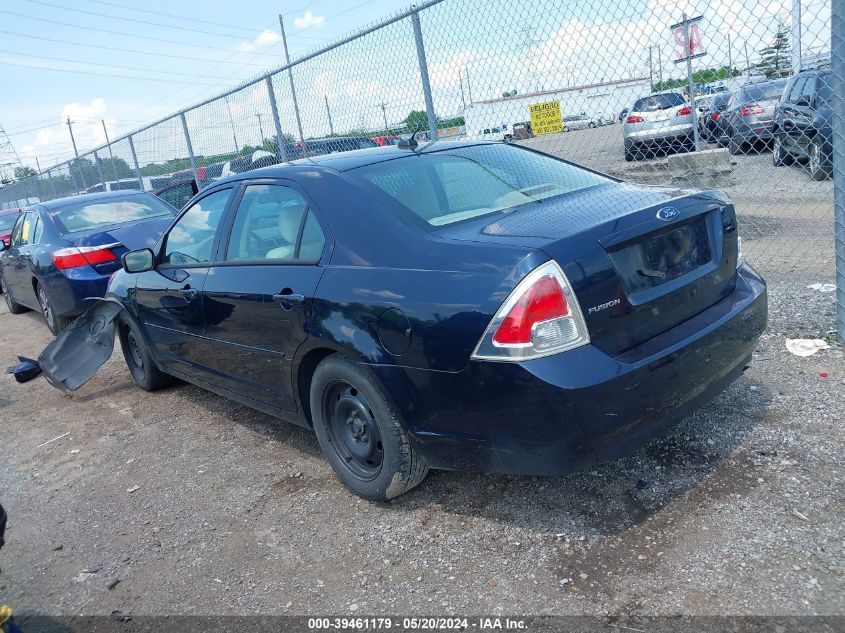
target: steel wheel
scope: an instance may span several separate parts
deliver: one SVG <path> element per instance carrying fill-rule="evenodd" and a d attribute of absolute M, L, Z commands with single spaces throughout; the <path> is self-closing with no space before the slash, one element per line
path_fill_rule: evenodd
<path fill-rule="evenodd" d="M 44 288 L 43 286 L 39 284 L 37 290 L 37 297 L 41 311 L 50 330 L 54 331 L 56 327 L 55 316 L 51 307 Z"/>
<path fill-rule="evenodd" d="M 126 335 L 128 352 L 127 358 L 134 367 L 134 369 L 139 375 L 139 379 L 143 380 L 145 373 L 145 369 L 143 357 L 138 341 L 131 329 L 127 329 Z"/>
<path fill-rule="evenodd" d="M 821 148 L 817 142 L 813 142 L 810 147 L 809 160 L 809 168 L 812 178 L 818 181 L 825 180 L 828 176 L 828 172 L 822 167 Z"/>
<path fill-rule="evenodd" d="M 349 383 L 339 380 L 328 384 L 323 391 L 323 419 L 333 450 L 354 476 L 364 481 L 370 481 L 379 475 L 384 458 L 384 452 L 381 435 L 372 410 L 362 393 Z"/>

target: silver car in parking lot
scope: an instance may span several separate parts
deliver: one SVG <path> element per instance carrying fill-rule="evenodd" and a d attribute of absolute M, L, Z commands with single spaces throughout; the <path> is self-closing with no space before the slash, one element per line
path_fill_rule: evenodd
<path fill-rule="evenodd" d="M 623 136 L 626 160 L 631 161 L 647 153 L 652 154 L 659 150 L 666 150 L 678 147 L 688 151 L 694 149 L 694 127 L 696 123 L 696 117 L 683 94 L 679 92 L 662 92 L 639 98 L 632 105 L 628 111 L 623 123 Z"/>

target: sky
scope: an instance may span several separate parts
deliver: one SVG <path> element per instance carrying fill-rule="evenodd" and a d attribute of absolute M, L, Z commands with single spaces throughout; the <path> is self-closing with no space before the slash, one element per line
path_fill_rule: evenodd
<path fill-rule="evenodd" d="M 299 0 L 295 2 L 186 0 L 180 2 L 113 0 L 4 0 L 0 5 L 0 120 L 24 164 L 47 166 L 73 157 L 66 117 L 70 116 L 79 152 L 105 143 L 102 120 L 112 140 L 174 112 L 218 94 L 282 64 L 284 53 L 279 33 L 278 12 L 284 15 L 291 58 L 295 60 L 355 30 L 406 8 L 408 3 L 388 0 Z M 435 110 L 440 117 L 459 115 L 467 101 L 499 97 L 507 89 L 521 93 L 649 75 L 649 51 L 654 76 L 680 76 L 683 69 L 673 64 L 674 44 L 668 25 L 681 20 L 682 11 L 701 16 L 702 41 L 709 55 L 695 64 L 744 66 L 745 44 L 752 64 L 759 59 L 759 49 L 770 42 L 780 22 L 789 23 L 792 0 L 448 0 L 420 13 Z M 408 19 L 295 67 L 293 71 L 304 137 L 376 128 L 401 121 L 411 110 L 424 108 L 412 27 Z M 258 142 L 274 133 L 266 84 L 262 82 L 186 114 L 195 154 L 215 154 Z M 141 164 L 187 155 L 179 118 L 133 137 Z M 804 50 L 829 48 L 830 0 L 804 0 Z M 283 132 L 299 136 L 287 74 L 273 80 Z M 113 148 L 117 155 L 129 158 L 127 142 Z"/>

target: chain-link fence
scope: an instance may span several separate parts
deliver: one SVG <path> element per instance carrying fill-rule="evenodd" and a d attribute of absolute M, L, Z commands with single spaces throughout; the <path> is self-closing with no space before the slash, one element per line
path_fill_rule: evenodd
<path fill-rule="evenodd" d="M 842 54 L 842 36 L 831 39 L 831 11 L 843 10 L 829 0 L 687 0 L 640 0 L 571 2 L 478 0 L 433 0 L 398 13 L 232 90 L 0 190 L 0 207 L 14 207 L 85 192 L 131 188 L 155 190 L 193 177 L 201 188 L 223 176 L 284 160 L 389 143 L 420 129 L 420 136 L 512 141 L 574 161 L 625 180 L 677 187 L 715 187 L 725 190 L 736 203 L 746 256 L 766 272 L 829 283 L 833 277 L 835 260 L 833 170 L 843 170 L 842 160 L 833 160 L 832 108 L 843 79 L 831 68 Z"/>

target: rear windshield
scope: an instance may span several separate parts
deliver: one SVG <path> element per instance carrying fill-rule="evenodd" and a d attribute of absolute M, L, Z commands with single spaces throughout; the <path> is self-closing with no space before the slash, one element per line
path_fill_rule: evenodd
<path fill-rule="evenodd" d="M 778 82 L 762 83 L 757 85 L 747 86 L 742 89 L 742 100 L 747 102 L 750 101 L 756 101 L 776 99 L 780 98 L 787 80 L 777 81 Z"/>
<path fill-rule="evenodd" d="M 154 196 L 144 195 L 139 195 L 118 199 L 96 200 L 68 205 L 51 212 L 52 216 L 59 221 L 64 228 L 66 233 L 73 233 L 87 231 L 98 228 L 158 217 L 172 216 L 172 209 L 163 202 Z"/>
<path fill-rule="evenodd" d="M 0 231 L 5 231 L 10 230 L 13 226 L 18 217 L 17 213 L 12 214 L 6 214 L 0 215 Z"/>
<path fill-rule="evenodd" d="M 611 181 L 607 178 L 552 157 L 509 145 L 484 145 L 420 154 L 374 164 L 352 170 L 348 173 L 383 195 L 432 227 L 444 226 L 476 217 L 515 210 L 521 206 Z"/>
<path fill-rule="evenodd" d="M 710 109 L 715 110 L 725 105 L 729 101 L 731 96 L 729 92 L 724 92 L 714 96 L 710 104 Z"/>
<path fill-rule="evenodd" d="M 637 112 L 649 112 L 667 109 L 685 105 L 686 101 L 682 95 L 678 93 L 667 93 L 640 98 L 633 104 L 632 111 Z"/>

